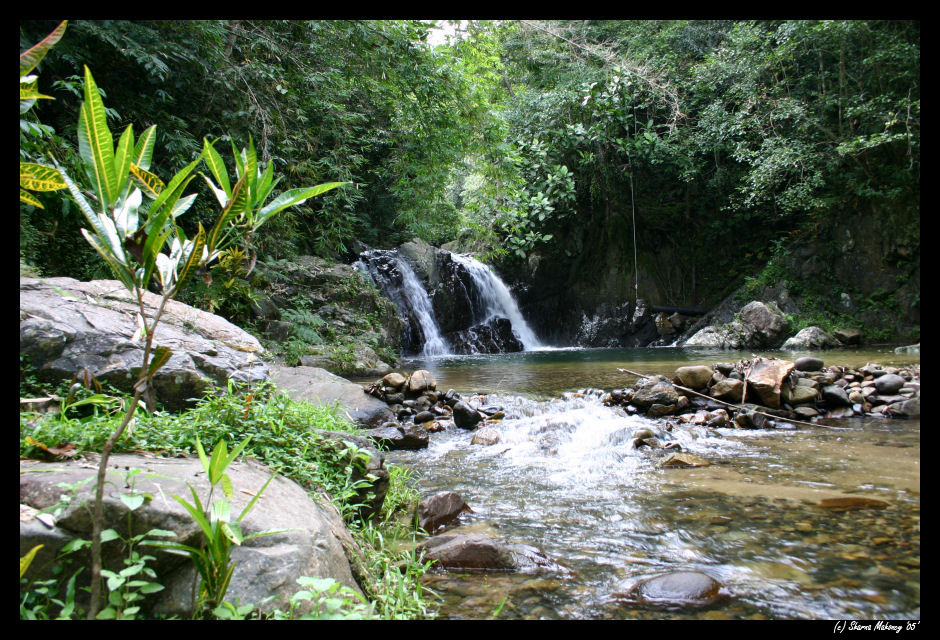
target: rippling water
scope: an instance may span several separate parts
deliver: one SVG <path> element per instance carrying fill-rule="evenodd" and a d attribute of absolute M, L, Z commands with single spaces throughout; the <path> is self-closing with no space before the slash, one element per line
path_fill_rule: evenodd
<path fill-rule="evenodd" d="M 463 517 L 456 531 L 475 531 L 539 547 L 571 573 L 497 574 L 430 574 L 428 584 L 444 597 L 443 618 L 488 618 L 501 605 L 500 618 L 730 618 L 811 619 L 856 618 L 907 619 L 920 617 L 920 420 L 851 419 L 812 428 L 765 430 L 709 430 L 677 424 L 670 432 L 664 419 L 651 420 L 601 405 L 597 395 L 562 393 L 580 387 L 611 388 L 628 384 L 616 367 L 664 374 L 683 364 L 737 359 L 751 354 L 644 350 L 556 351 L 415 361 L 404 368 L 429 368 L 442 388 L 490 393 L 479 401 L 504 406 L 508 417 L 496 425 L 502 441 L 492 446 L 470 445 L 471 433 L 456 428 L 432 435 L 428 450 L 390 453 L 389 460 L 418 470 L 422 496 L 447 489 L 459 492 L 475 511 Z M 674 570 L 701 570 L 723 583 L 728 597 L 705 609 L 653 609 L 624 604 L 618 597 L 640 578 Z M 631 448 L 633 431 L 646 428 L 713 464 L 698 469 L 662 469 L 655 466 L 666 451 Z M 869 351 L 820 354 L 833 364 L 908 363 L 920 358 Z M 887 508 L 834 512 L 818 507 L 821 499 L 848 496 L 870 497 L 886 502 Z"/>

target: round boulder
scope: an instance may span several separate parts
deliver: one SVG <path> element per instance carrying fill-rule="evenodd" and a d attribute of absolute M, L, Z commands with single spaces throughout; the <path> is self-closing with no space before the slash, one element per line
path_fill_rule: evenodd
<path fill-rule="evenodd" d="M 408 384 L 409 390 L 413 393 L 420 393 L 427 390 L 432 390 L 436 388 L 436 382 L 432 375 L 427 370 L 417 370 L 412 375 Z"/>
<path fill-rule="evenodd" d="M 693 571 L 677 571 L 640 580 L 627 594 L 628 599 L 644 604 L 657 606 L 680 606 L 696 608 L 712 604 L 722 597 L 722 584 L 705 573 Z"/>
<path fill-rule="evenodd" d="M 680 366 L 675 372 L 675 378 L 681 384 L 694 390 L 699 390 L 705 387 L 708 383 L 713 375 L 713 370 L 709 367 L 704 365 Z"/>
<path fill-rule="evenodd" d="M 899 375 L 889 373 L 878 377 L 874 382 L 876 388 L 881 395 L 891 395 L 897 393 L 902 387 L 906 381 Z"/>
<path fill-rule="evenodd" d="M 472 429 L 479 423 L 482 418 L 479 412 L 473 409 L 470 405 L 463 401 L 458 401 L 453 406 L 453 419 L 456 426 L 465 429 Z"/>
<path fill-rule="evenodd" d="M 820 371 L 824 365 L 823 359 L 808 356 L 799 358 L 795 362 L 795 368 L 800 371 L 809 372 Z"/>

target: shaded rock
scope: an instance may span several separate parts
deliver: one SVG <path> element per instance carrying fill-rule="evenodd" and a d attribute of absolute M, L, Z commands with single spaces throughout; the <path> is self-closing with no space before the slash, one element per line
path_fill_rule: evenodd
<path fill-rule="evenodd" d="M 713 397 L 727 402 L 738 403 L 742 401 L 742 397 L 744 385 L 743 381 L 732 378 L 725 378 L 712 386 L 710 392 Z"/>
<path fill-rule="evenodd" d="M 756 301 L 752 301 L 743 307 L 739 313 L 740 322 L 745 328 L 750 336 L 748 346 L 769 346 L 775 343 L 787 328 L 788 324 L 785 316 L 774 302 L 767 303 Z"/>
<path fill-rule="evenodd" d="M 417 507 L 417 515 L 419 527 L 429 532 L 452 522 L 462 514 L 468 512 L 473 513 L 471 509 L 459 494 L 451 491 L 438 493 L 422 500 Z"/>
<path fill-rule="evenodd" d="M 676 410 L 676 405 L 666 405 L 654 403 L 647 409 L 647 416 L 653 418 L 672 414 Z"/>
<path fill-rule="evenodd" d="M 722 597 L 721 591 L 723 584 L 704 573 L 688 571 L 678 571 L 642 579 L 629 590 L 627 599 L 641 604 L 657 606 L 679 606 L 697 608 L 712 604 Z"/>
<path fill-rule="evenodd" d="M 421 424 L 391 422 L 382 427 L 370 430 L 369 436 L 379 444 L 391 450 L 414 450 L 428 447 L 429 437 L 427 428 Z"/>
<path fill-rule="evenodd" d="M 508 318 L 501 316 L 496 316 L 481 323 L 472 326 L 467 329 L 445 334 L 444 338 L 452 345 L 454 353 L 463 354 L 488 353 L 506 353 L 524 351 L 524 346 L 513 330 L 511 322 Z"/>
<path fill-rule="evenodd" d="M 435 413 L 426 410 L 420 412 L 414 416 L 414 422 L 417 424 L 422 424 L 433 420 L 437 417 Z"/>
<path fill-rule="evenodd" d="M 226 598 L 231 602 L 256 603 L 263 612 L 272 610 L 297 590 L 296 579 L 301 576 L 330 577 L 359 592 L 349 558 L 361 554 L 336 509 L 327 500 L 309 496 L 298 484 L 279 476 L 274 479 L 240 524 L 246 535 L 272 529 L 284 532 L 251 540 L 231 550 L 235 567 Z M 176 542 L 198 546 L 202 532 L 182 505 L 168 496 L 178 495 L 191 499 L 188 483 L 194 487 L 203 501 L 208 495 L 208 484 L 199 458 L 152 458 L 118 453 L 111 458 L 111 470 L 104 494 L 105 527 L 127 534 L 127 506 L 119 499 L 124 490 L 125 467 L 145 470 L 136 479 L 136 489 L 157 496 L 133 512 L 133 535 L 157 528 L 177 532 Z M 72 484 L 97 474 L 93 465 L 78 461 L 48 463 L 20 461 L 20 502 L 41 510 L 56 504 L 62 491 L 57 482 Z M 150 613 L 190 617 L 194 568 L 189 558 L 150 549 L 156 560 L 151 564 L 166 589 L 142 601 Z M 50 545 L 40 551 L 51 555 L 61 547 L 60 543 L 75 537 L 91 538 L 91 515 L 86 507 L 93 499 L 93 481 L 78 490 L 77 498 L 61 515 L 55 525 L 56 535 L 43 535 L 41 543 Z M 234 462 L 227 470 L 234 489 L 231 501 L 233 513 L 240 513 L 273 472 L 252 462 Z M 119 572 L 125 552 L 119 540 L 102 545 L 105 567 Z M 30 548 L 29 522 L 21 524 L 21 548 Z M 80 562 L 87 566 L 89 550 L 78 551 Z M 79 575 L 79 588 L 86 579 L 87 570 Z M 39 570 L 43 563 L 36 561 L 30 571 Z M 263 602 L 274 595 L 282 600 Z"/>
<path fill-rule="evenodd" d="M 812 387 L 803 385 L 798 385 L 789 390 L 789 403 L 795 405 L 803 404 L 815 401 L 818 396 L 818 393 L 816 389 Z"/>
<path fill-rule="evenodd" d="M 20 353 L 29 356 L 41 379 L 49 381 L 68 380 L 85 368 L 98 379 L 130 394 L 142 364 L 145 342 L 132 339 L 137 329 L 138 303 L 119 281 L 113 280 L 78 281 L 71 278 L 20 278 Z M 164 346 L 171 350 L 170 360 L 153 377 L 157 398 L 170 409 L 179 409 L 193 404 L 190 399 L 204 396 L 214 385 L 225 386 L 229 379 L 245 382 L 261 382 L 269 377 L 268 366 L 259 359 L 264 350 L 256 338 L 222 318 L 177 301 L 168 301 L 156 331 L 153 347 Z M 149 320 L 160 306 L 161 297 L 145 291 L 143 303 Z"/>
<path fill-rule="evenodd" d="M 543 569 L 559 569 L 558 565 L 552 561 L 539 550 L 531 546 L 508 543 L 480 534 L 445 534 L 432 537 L 418 546 L 418 550 L 424 561 L 435 560 L 442 568 L 449 569 L 491 571 L 515 571 Z"/>
<path fill-rule="evenodd" d="M 810 326 L 803 329 L 796 334 L 785 341 L 781 347 L 784 350 L 798 350 L 827 349 L 836 348 L 842 345 L 837 340 L 818 327 L 814 326 Z"/>
<path fill-rule="evenodd" d="M 836 385 L 825 385 L 821 390 L 822 401 L 829 407 L 850 407 L 852 403 L 844 389 Z"/>
<path fill-rule="evenodd" d="M 906 381 L 899 375 L 889 373 L 878 377 L 874 382 L 876 388 L 879 394 L 885 395 L 889 395 L 897 393 L 902 388 Z"/>
<path fill-rule="evenodd" d="M 799 358 L 795 361 L 795 366 L 796 370 L 806 372 L 811 372 L 820 371 L 824 365 L 823 359 L 807 356 Z"/>
<path fill-rule="evenodd" d="M 369 426 L 374 426 L 395 419 L 386 403 L 364 392 L 363 387 L 331 373 L 323 369 L 311 367 L 285 367 L 274 365 L 272 369 L 272 377 L 276 385 L 283 390 L 294 400 L 302 400 L 318 404 L 338 403 L 344 415 L 354 422 Z"/>
<path fill-rule="evenodd" d="M 482 418 L 479 412 L 473 409 L 470 405 L 463 401 L 458 401 L 453 406 L 453 419 L 456 426 L 465 429 L 471 429 L 477 425 Z"/>
<path fill-rule="evenodd" d="M 920 402 L 919 396 L 914 398 L 898 403 L 891 406 L 891 414 L 909 417 L 920 417 L 921 413 Z"/>
<path fill-rule="evenodd" d="M 857 345 L 861 343 L 862 339 L 862 332 L 857 329 L 847 328 L 849 329 L 838 329 L 833 332 L 834 337 L 842 343 L 846 345 Z"/>
<path fill-rule="evenodd" d="M 706 386 L 710 380 L 714 372 L 710 367 L 702 365 L 694 365 L 692 366 L 685 366 L 677 368 L 675 372 L 675 377 L 681 384 L 694 390 L 700 390 Z"/>
<path fill-rule="evenodd" d="M 747 381 L 749 393 L 751 389 L 760 399 L 762 404 L 774 408 L 780 408 L 780 395 L 783 382 L 794 368 L 795 364 L 789 361 L 776 359 L 769 359 L 758 357 L 753 362 Z"/>

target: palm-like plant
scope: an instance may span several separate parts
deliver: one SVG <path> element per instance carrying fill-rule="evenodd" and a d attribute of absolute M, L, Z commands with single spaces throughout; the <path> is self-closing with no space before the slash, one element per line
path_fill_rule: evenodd
<path fill-rule="evenodd" d="M 135 338 L 145 342 L 142 366 L 122 422 L 103 447 L 99 463 L 92 534 L 92 593 L 89 617 L 96 617 L 100 599 L 102 502 L 106 468 L 111 451 L 131 419 L 142 397 L 153 408 L 153 376 L 172 355 L 167 347 L 154 347 L 154 332 L 168 303 L 198 271 L 216 259 L 232 237 L 232 223 L 242 223 L 251 231 L 277 213 L 301 201 L 346 183 L 334 183 L 287 191 L 266 206 L 262 204 L 274 187 L 271 168 L 259 173 L 253 147 L 237 159 L 238 182 L 230 190 L 224 186 L 225 200 L 219 198 L 223 211 L 208 233 L 200 223 L 194 238 L 188 238 L 175 220 L 190 208 L 197 194 L 182 195 L 195 175 L 194 170 L 207 155 L 210 169 L 223 186 L 218 167 L 223 166 L 209 143 L 201 154 L 166 183 L 149 171 L 156 137 L 156 126 L 149 127 L 135 140 L 132 124 L 120 136 L 116 145 L 107 124 L 104 104 L 90 71 L 86 66 L 83 101 L 78 128 L 79 150 L 90 191 L 83 190 L 57 163 L 58 173 L 90 226 L 81 232 L 109 266 L 114 274 L 136 298 L 138 329 Z M 156 275 L 160 293 L 159 305 L 149 323 L 144 300 L 147 288 Z"/>

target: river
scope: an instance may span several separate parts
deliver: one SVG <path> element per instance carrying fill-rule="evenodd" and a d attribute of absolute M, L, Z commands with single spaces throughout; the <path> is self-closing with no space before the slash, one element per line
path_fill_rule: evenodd
<path fill-rule="evenodd" d="M 632 380 L 617 368 L 670 375 L 683 364 L 733 361 L 751 356 L 751 352 L 668 349 L 553 349 L 512 354 L 425 358 L 403 362 L 403 370 L 428 369 L 442 390 L 486 394 L 485 403 L 505 406 L 507 416 L 497 427 L 502 441 L 492 446 L 470 445 L 471 433 L 454 428 L 432 435 L 427 450 L 389 452 L 388 461 L 416 469 L 422 496 L 445 490 L 458 491 L 474 510 L 447 532 L 477 532 L 538 547 L 569 570 L 564 573 L 429 573 L 426 585 L 442 596 L 441 618 L 462 619 L 532 619 L 909 619 L 920 618 L 920 420 L 854 418 L 828 422 L 825 426 L 762 430 L 707 429 L 680 424 L 667 433 L 666 420 L 627 415 L 622 409 L 602 406 L 598 395 L 577 393 L 578 389 L 628 387 Z M 703 609 L 639 607 L 619 597 L 641 578 L 677 570 L 703 571 L 723 584 L 724 599 Z M 712 463 L 697 469 L 661 469 L 655 465 L 664 452 L 630 447 L 633 432 L 646 427 Z M 886 349 L 828 351 L 814 354 L 831 364 L 859 366 L 868 362 L 899 365 L 919 362 L 919 355 L 898 355 Z M 820 508 L 823 499 L 849 496 L 873 498 L 888 506 L 847 511 Z M 804 353 L 762 352 L 793 360 Z"/>

